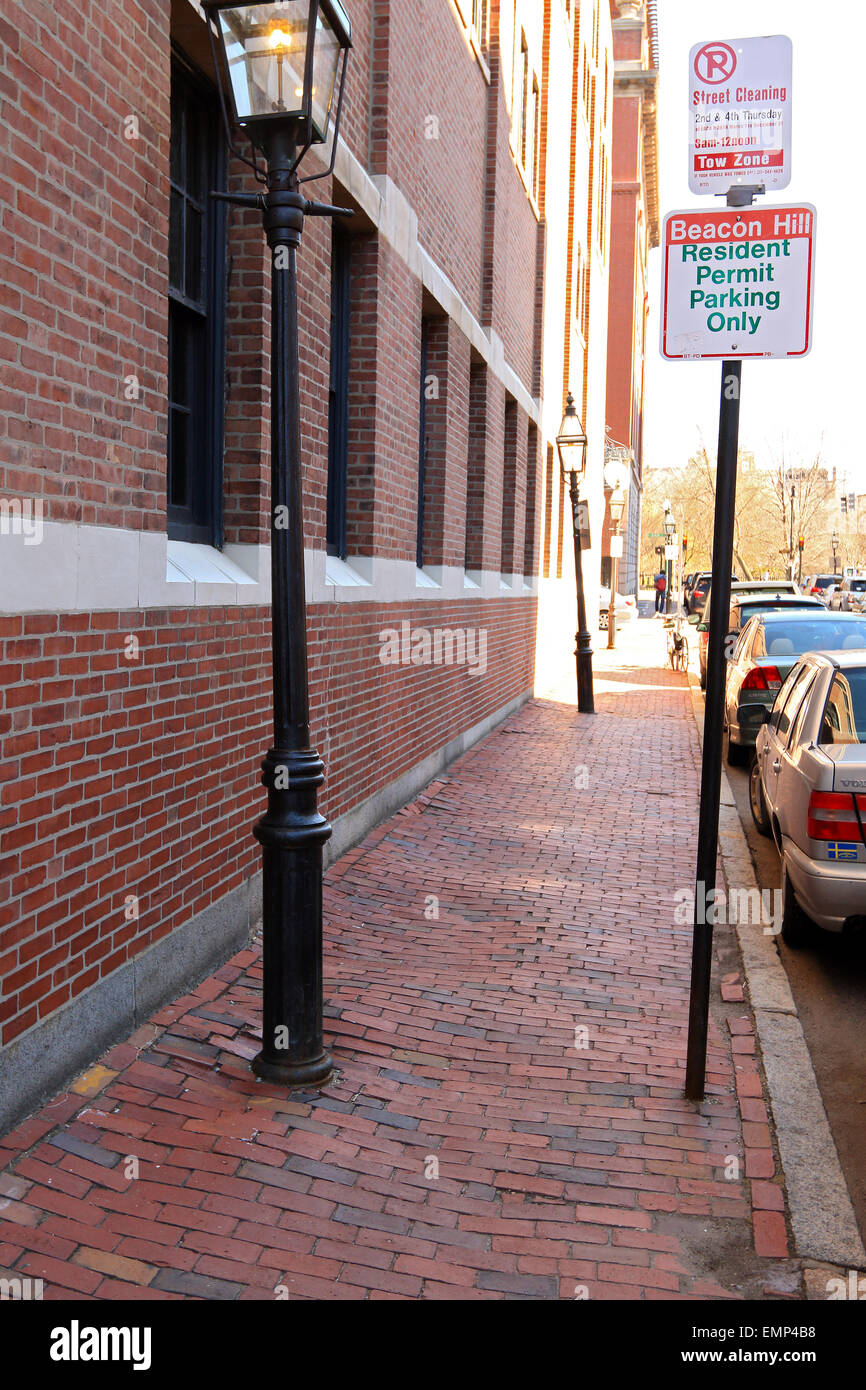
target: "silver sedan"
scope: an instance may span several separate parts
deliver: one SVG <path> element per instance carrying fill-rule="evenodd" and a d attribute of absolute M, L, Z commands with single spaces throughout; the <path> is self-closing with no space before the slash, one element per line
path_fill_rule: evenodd
<path fill-rule="evenodd" d="M 831 653 L 809 653 L 798 660 L 786 678 L 756 738 L 756 758 L 750 775 L 750 803 L 757 829 L 773 837 L 781 859 L 781 936 L 791 946 L 806 944 L 813 923 L 831 932 L 866 929 L 866 649 Z"/>

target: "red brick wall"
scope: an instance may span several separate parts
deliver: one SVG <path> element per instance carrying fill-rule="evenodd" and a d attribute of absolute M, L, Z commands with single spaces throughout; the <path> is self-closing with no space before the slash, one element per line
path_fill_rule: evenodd
<path fill-rule="evenodd" d="M 377 11 L 370 155 L 372 171 L 389 175 L 417 212 L 419 241 L 443 269 L 477 317 L 481 307 L 481 275 L 480 254 L 484 233 L 485 132 L 489 91 L 481 69 L 461 33 L 448 0 L 426 5 L 405 4 L 405 0 L 378 0 Z"/>
<path fill-rule="evenodd" d="M 250 830 L 262 803 L 257 767 L 270 739 L 269 609 L 248 607 L 31 615 L 0 619 L 0 825 L 3 875 L 0 890 L 0 1023 L 5 1043 L 249 878 L 261 860 Z M 0 493 L 44 498 L 46 519 L 165 532 L 169 133 L 172 6 L 161 0 L 131 0 L 122 11 L 88 0 L 69 8 L 37 0 L 9 0 L 0 23 Z M 538 381 L 538 224 L 508 147 L 509 119 L 493 50 L 489 87 L 447 0 L 416 7 L 394 0 L 351 0 L 353 39 L 342 134 L 363 168 L 389 176 L 417 214 L 419 240 L 476 317 L 502 337 L 508 362 L 530 391 Z M 536 601 L 530 597 L 309 606 L 312 725 L 328 772 L 321 805 L 332 818 L 348 811 L 532 686 Z M 348 552 L 413 562 L 416 542 L 421 318 L 437 309 L 397 249 L 359 218 L 354 225 L 348 512 Z M 505 555 L 516 570 L 531 549 L 524 505 L 529 422 L 521 401 L 512 408 L 506 547 L 502 543 L 506 387 L 479 357 L 480 402 L 470 400 L 470 341 L 455 319 L 442 318 L 432 362 L 442 380 L 435 410 L 427 563 L 460 566 L 466 547 L 467 468 L 478 464 L 469 523 L 470 565 L 496 572 Z M 269 263 L 257 214 L 232 208 L 229 212 L 223 529 L 228 543 L 267 543 L 269 497 Z M 324 548 L 327 481 L 331 231 L 326 219 L 309 220 L 299 254 L 300 364 L 306 543 Z M 417 627 L 485 628 L 489 669 L 382 666 L 377 634 L 407 619 Z M 238 163 L 230 168 L 230 187 L 254 188 L 249 172 Z M 324 201 L 342 196 L 332 179 L 307 190 Z M 127 660 L 123 641 L 133 634 L 141 644 L 138 660 Z M 138 377 L 139 400 L 124 399 L 125 376 Z M 138 898 L 138 918 L 123 915 L 127 896 Z M 138 121 L 138 139 L 123 136 L 127 116 Z"/>
<path fill-rule="evenodd" d="M 0 492 L 42 494 L 46 520 L 66 519 L 143 529 L 164 528 L 169 85 L 168 14 L 159 0 L 140 0 L 114 13 L 96 0 L 81 0 L 74 10 L 37 0 L 5 6 L 9 18 L 0 18 L 2 121 L 0 125 L 0 365 Z M 140 399 L 125 400 L 125 377 L 138 377 Z M 124 138 L 124 120 L 136 115 L 140 138 Z"/>
<path fill-rule="evenodd" d="M 269 444 L 268 419 L 261 406 L 269 385 L 270 258 L 264 239 L 260 214 L 230 206 L 228 228 L 224 478 L 223 482 L 224 534 L 226 542 L 262 544 L 268 541 L 267 502 L 269 495 Z M 243 188 L 247 180 L 243 165 L 237 164 L 230 169 L 230 188 Z"/>
<path fill-rule="evenodd" d="M 0 617 L 0 837 L 0 1046 L 245 881 L 259 866 L 260 852 L 250 832 L 265 803 L 257 769 L 270 737 L 270 625 L 266 609 L 242 608 Z M 320 804 L 331 818 L 385 787 L 427 754 L 528 688 L 533 675 L 535 612 L 532 603 L 480 601 L 316 606 L 310 615 L 312 733 L 328 769 Z M 485 630 L 487 673 L 473 674 L 470 665 L 382 665 L 379 633 L 406 620 L 418 627 Z M 125 643 L 132 634 L 138 641 L 138 659 L 128 660 Z M 126 920 L 129 897 L 137 899 L 137 917 Z"/>

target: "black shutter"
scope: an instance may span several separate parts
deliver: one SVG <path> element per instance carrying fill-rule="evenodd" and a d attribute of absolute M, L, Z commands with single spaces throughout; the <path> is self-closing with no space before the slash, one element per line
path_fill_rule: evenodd
<path fill-rule="evenodd" d="M 224 428 L 225 301 L 225 206 L 210 198 L 210 191 L 225 187 L 225 167 L 218 102 L 207 86 L 176 60 L 172 61 L 171 106 L 169 261 L 167 519 L 169 537 L 220 546 L 222 542 L 222 467 Z"/>

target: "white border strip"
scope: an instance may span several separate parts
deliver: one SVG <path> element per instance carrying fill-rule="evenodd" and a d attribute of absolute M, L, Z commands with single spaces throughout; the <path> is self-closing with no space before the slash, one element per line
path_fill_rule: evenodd
<path fill-rule="evenodd" d="M 0 533 L 0 614 L 83 612 L 162 608 L 270 606 L 270 546 L 227 544 L 223 550 L 169 540 L 165 534 L 86 525 L 74 522 L 45 522 L 38 544 L 25 535 Z M 500 598 L 530 599 L 537 596 L 537 581 L 518 574 L 504 576 L 492 571 L 474 572 L 469 580 L 461 567 L 431 567 L 419 572 L 414 562 L 378 556 L 335 560 L 323 551 L 305 551 L 307 604 L 354 602 L 379 604 Z"/>

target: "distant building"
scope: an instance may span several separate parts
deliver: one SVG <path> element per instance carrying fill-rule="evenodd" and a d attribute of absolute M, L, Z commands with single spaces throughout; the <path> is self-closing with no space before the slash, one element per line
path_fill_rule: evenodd
<path fill-rule="evenodd" d="M 605 382 L 607 365 L 613 67 L 612 34 L 606 0 L 575 0 L 560 4 L 545 0 L 545 73 L 549 90 L 564 93 L 560 104 L 544 103 L 543 124 L 546 162 L 540 198 L 544 225 L 543 410 L 544 466 L 542 491 L 536 689 L 542 693 L 573 658 L 576 611 L 572 518 L 567 483 L 563 483 L 555 442 L 567 394 L 571 391 L 588 440 L 581 495 L 589 506 L 591 547 L 582 556 L 588 626 L 594 641 L 598 630 L 598 588 L 604 545 Z"/>
<path fill-rule="evenodd" d="M 612 174 L 606 416 L 608 440 L 627 449 L 632 461 L 627 510 L 622 523 L 624 545 L 617 585 L 621 593 L 633 593 L 637 590 L 640 547 L 646 335 L 648 303 L 647 252 L 659 243 L 658 154 L 656 103 L 659 58 L 656 0 L 610 0 L 614 56 Z M 609 577 L 609 517 L 606 509 L 603 539 L 602 581 Z"/>

